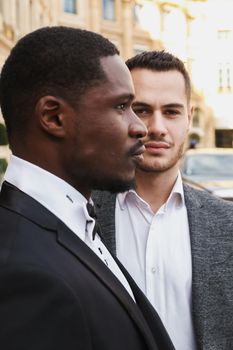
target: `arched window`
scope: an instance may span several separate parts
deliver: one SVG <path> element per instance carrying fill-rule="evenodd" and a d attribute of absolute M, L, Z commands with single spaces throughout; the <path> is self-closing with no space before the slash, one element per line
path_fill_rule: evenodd
<path fill-rule="evenodd" d="M 114 21 L 116 17 L 115 10 L 115 0 L 102 0 L 103 17 L 103 18 L 107 20 L 111 20 Z"/>
<path fill-rule="evenodd" d="M 76 14 L 77 12 L 77 5 L 76 1 L 78 0 L 63 0 L 63 6 L 64 12 Z"/>

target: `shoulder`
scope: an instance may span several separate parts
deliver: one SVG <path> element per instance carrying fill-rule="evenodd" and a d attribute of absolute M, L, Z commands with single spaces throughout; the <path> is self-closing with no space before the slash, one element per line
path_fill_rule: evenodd
<path fill-rule="evenodd" d="M 187 211 L 190 232 L 192 233 L 192 237 L 196 239 L 196 244 L 205 246 L 204 240 L 207 242 L 207 246 L 211 243 L 215 242 L 220 247 L 227 241 L 232 245 L 233 219 L 233 203 L 229 201 L 218 198 L 204 191 L 192 188 L 185 185 L 184 188 L 185 203 Z"/>
<path fill-rule="evenodd" d="M 0 323 L 5 325 L 4 331 L 0 331 L 0 342 L 6 344 L 6 349 L 10 349 L 23 348 L 26 342 L 29 348 L 37 349 L 41 348 L 46 349 L 50 349 L 54 346 L 58 349 L 63 349 L 67 344 L 69 349 L 79 348 L 80 343 L 76 340 L 74 324 L 81 329 L 87 345 L 89 344 L 83 308 L 75 292 L 70 285 L 59 276 L 50 271 L 46 271 L 38 265 L 26 264 L 12 264 L 0 266 L 0 277 L 1 281 L 0 290 Z M 15 333 L 14 337 L 10 336 Z M 37 338 L 36 345 L 34 343 Z"/>
<path fill-rule="evenodd" d="M 185 184 L 184 185 L 184 191 L 185 203 L 187 207 L 188 211 L 190 208 L 190 210 L 194 207 L 199 207 L 203 210 L 218 216 L 223 213 L 225 217 L 227 214 L 228 216 L 232 216 L 232 221 L 233 219 L 233 202 L 222 199 L 215 196 L 211 194 L 206 191 L 193 188 L 192 187 Z"/>
<path fill-rule="evenodd" d="M 7 282 L 2 284 L 1 285 L 1 290 L 4 290 L 10 287 L 12 291 L 16 290 L 20 293 L 20 290 L 24 290 L 30 293 L 37 290 L 42 292 L 46 290 L 47 293 L 53 285 L 59 286 L 63 290 L 69 290 L 71 294 L 75 295 L 72 289 L 64 279 L 52 270 L 50 271 L 49 269 L 45 270 L 44 266 L 40 266 L 39 264 L 27 263 L 19 263 L 12 262 L 8 263 L 2 263 L 0 267 L 0 272 L 1 280 Z M 44 288 L 38 287 L 44 285 Z M 23 281 L 23 283 L 19 283 L 19 281 Z"/>

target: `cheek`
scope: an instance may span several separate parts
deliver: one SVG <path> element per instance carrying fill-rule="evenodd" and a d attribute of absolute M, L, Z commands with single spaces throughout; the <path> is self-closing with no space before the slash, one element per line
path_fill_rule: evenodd
<path fill-rule="evenodd" d="M 175 126 L 174 125 L 170 127 L 170 131 L 172 136 L 173 134 L 173 139 L 177 141 L 175 142 L 181 143 L 185 140 L 188 134 L 188 129 L 189 131 L 188 124 L 186 123 L 180 123 Z"/>

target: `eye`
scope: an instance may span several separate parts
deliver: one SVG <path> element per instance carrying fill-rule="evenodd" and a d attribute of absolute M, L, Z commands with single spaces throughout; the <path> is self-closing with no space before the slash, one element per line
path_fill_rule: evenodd
<path fill-rule="evenodd" d="M 144 108 L 141 107 L 141 108 L 134 107 L 133 110 L 136 115 L 140 117 L 143 117 L 148 115 L 149 113 L 149 112 L 146 108 L 142 107 Z"/>
<path fill-rule="evenodd" d="M 168 109 L 164 111 L 163 114 L 168 117 L 172 118 L 177 116 L 181 114 L 182 113 L 178 110 L 174 109 Z"/>
<path fill-rule="evenodd" d="M 120 103 L 122 104 L 118 104 L 116 107 L 117 110 L 125 111 L 126 109 L 127 104 L 125 103 Z"/>

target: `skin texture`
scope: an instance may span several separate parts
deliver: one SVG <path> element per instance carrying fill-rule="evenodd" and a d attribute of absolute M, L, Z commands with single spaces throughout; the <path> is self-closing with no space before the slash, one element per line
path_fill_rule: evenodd
<path fill-rule="evenodd" d="M 179 160 L 183 152 L 184 143 L 187 135 L 192 117 L 192 110 L 186 96 L 184 79 L 181 73 L 175 70 L 160 72 L 138 68 L 132 70 L 131 73 L 135 89 L 135 99 L 133 103 L 133 109 L 147 127 L 148 133 L 144 139 L 146 150 L 144 154 L 144 160 L 137 166 L 136 178 L 137 192 L 150 203 L 155 212 L 166 200 L 176 179 L 179 166 Z M 155 200 L 155 191 L 157 195 Z"/>
<path fill-rule="evenodd" d="M 36 118 L 32 118 L 29 135 L 24 144 L 16 142 L 14 149 L 15 154 L 59 176 L 78 190 L 85 196 L 89 197 L 91 188 L 106 189 L 117 191 L 123 191 L 129 188 L 134 180 L 136 163 L 141 160 L 144 147 L 139 138 L 146 136 L 146 128 L 132 110 L 131 105 L 134 95 L 134 90 L 131 77 L 127 67 L 118 55 L 101 58 L 101 63 L 106 74 L 108 80 L 88 89 L 81 97 L 76 107 L 72 107 L 68 102 L 54 96 L 44 96 L 38 102 L 35 109 Z"/>

